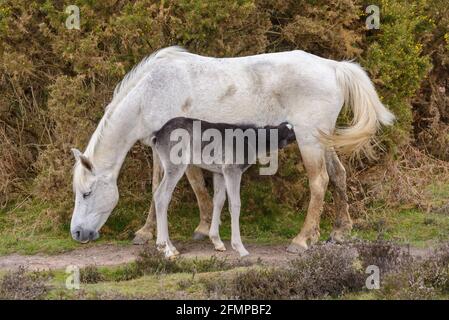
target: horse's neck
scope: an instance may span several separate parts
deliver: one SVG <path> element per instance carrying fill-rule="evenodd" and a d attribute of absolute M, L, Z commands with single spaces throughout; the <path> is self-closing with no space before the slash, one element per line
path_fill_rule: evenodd
<path fill-rule="evenodd" d="M 86 155 L 92 161 L 94 168 L 104 173 L 111 173 L 117 176 L 128 152 L 140 137 L 139 114 L 137 106 L 131 106 L 119 105 L 109 114 L 104 114 L 107 119 L 107 124 L 101 129 L 101 138 L 96 139 L 98 141 L 90 140 L 96 146 L 89 146 L 88 149 L 91 154 Z"/>

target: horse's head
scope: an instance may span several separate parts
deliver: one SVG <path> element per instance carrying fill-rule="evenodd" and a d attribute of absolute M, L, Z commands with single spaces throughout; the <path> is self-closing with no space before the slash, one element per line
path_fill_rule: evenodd
<path fill-rule="evenodd" d="M 97 171 L 89 158 L 84 155 L 78 150 L 72 149 L 76 162 L 74 170 L 73 185 L 75 196 L 75 205 L 71 223 L 71 234 L 74 240 L 84 243 L 98 238 L 100 229 L 105 223 L 118 201 L 119 197 L 116 178 L 113 174 Z"/>

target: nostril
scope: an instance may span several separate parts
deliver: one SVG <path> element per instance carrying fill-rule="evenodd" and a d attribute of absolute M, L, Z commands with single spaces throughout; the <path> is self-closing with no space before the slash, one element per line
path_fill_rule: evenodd
<path fill-rule="evenodd" d="M 95 235 L 94 231 L 90 231 L 89 234 L 89 240 L 94 240 Z"/>
<path fill-rule="evenodd" d="M 72 232 L 72 236 L 75 240 L 79 241 L 81 237 L 82 233 L 81 235 L 81 230 L 78 228 L 73 231 Z"/>

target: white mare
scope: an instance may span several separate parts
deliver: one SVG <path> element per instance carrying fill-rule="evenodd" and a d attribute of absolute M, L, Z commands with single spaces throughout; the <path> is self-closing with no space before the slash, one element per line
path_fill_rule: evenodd
<path fill-rule="evenodd" d="M 351 62 L 339 62 L 322 58 L 302 51 L 294 51 L 235 58 L 217 58 L 205 57 L 189 53 L 177 47 L 170 47 L 161 50 L 144 60 L 126 76 L 114 92 L 114 96 L 90 141 L 84 153 L 74 149 L 76 160 L 73 182 L 76 199 L 71 224 L 71 232 L 74 239 L 83 242 L 96 239 L 101 228 L 118 202 L 117 176 L 127 153 L 138 140 L 150 145 L 149 138 L 169 120 L 176 117 L 188 117 L 208 121 L 234 124 L 245 123 L 259 127 L 278 124 L 287 121 L 293 125 L 304 164 L 308 175 L 311 197 L 305 222 L 300 232 L 292 241 L 289 251 L 298 251 L 317 241 L 319 236 L 319 219 L 329 178 L 328 170 L 336 170 L 344 175 L 344 169 L 332 149 L 347 151 L 365 151 L 369 154 L 371 139 L 381 124 L 391 125 L 395 117 L 382 104 L 368 76 L 359 65 Z M 169 248 L 167 211 L 157 213 L 157 245 L 167 247 L 168 255 L 174 254 L 174 248 Z M 352 109 L 354 117 L 351 127 L 335 130 L 336 119 L 345 103 Z M 348 214 L 344 227 L 349 229 L 352 225 Z"/>

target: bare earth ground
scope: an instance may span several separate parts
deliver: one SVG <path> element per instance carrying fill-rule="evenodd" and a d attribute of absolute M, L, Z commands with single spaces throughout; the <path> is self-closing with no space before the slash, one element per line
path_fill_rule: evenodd
<path fill-rule="evenodd" d="M 38 254 L 30 256 L 15 254 L 0 256 L 0 270 L 11 270 L 23 266 L 30 270 L 64 269 L 70 265 L 75 265 L 81 268 L 91 265 L 102 266 L 112 266 L 124 264 L 134 261 L 138 255 L 142 247 L 131 245 L 102 244 L 85 247 L 57 255 L 50 255 Z M 290 260 L 294 259 L 297 255 L 286 252 L 286 246 L 282 245 L 271 245 L 247 244 L 246 248 L 250 252 L 250 256 L 243 258 L 249 262 L 258 262 L 266 265 L 277 266 L 284 265 Z M 207 258 L 214 256 L 225 259 L 230 262 L 235 261 L 240 259 L 238 255 L 231 247 L 229 242 L 225 242 L 228 251 L 220 252 L 215 251 L 210 243 L 205 241 L 201 242 L 194 242 L 176 243 L 177 248 L 181 253 L 180 257 L 189 258 Z M 420 256 L 426 256 L 431 250 L 431 248 L 404 248 L 404 250 L 410 250 L 411 255 Z"/>

